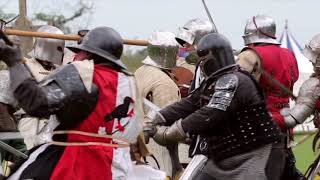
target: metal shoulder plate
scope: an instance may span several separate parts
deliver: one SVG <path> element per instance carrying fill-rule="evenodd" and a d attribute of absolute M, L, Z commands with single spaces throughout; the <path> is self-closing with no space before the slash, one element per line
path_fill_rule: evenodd
<path fill-rule="evenodd" d="M 59 91 L 65 95 L 62 101 L 58 101 L 62 104 L 60 109 L 57 114 L 58 119 L 65 128 L 71 128 L 75 126 L 79 122 L 86 119 L 95 107 L 98 100 L 98 96 L 99 92 L 96 85 L 92 84 L 91 92 L 89 93 L 84 84 L 76 68 L 73 64 L 70 64 L 60 67 L 56 72 L 49 75 L 39 83 L 43 86 L 51 84 L 56 84 L 57 86 L 56 92 Z M 48 95 L 47 97 L 49 105 L 52 98 L 53 105 L 56 100 Z"/>
<path fill-rule="evenodd" d="M 306 96 L 310 95 L 308 96 L 315 94 L 319 94 L 320 88 L 319 89 L 320 83 L 319 79 L 312 77 L 310 78 L 303 83 L 299 91 L 298 98 L 301 96 Z"/>
<path fill-rule="evenodd" d="M 214 88 L 214 92 L 207 106 L 211 108 L 215 108 L 224 111 L 226 111 L 227 107 L 229 107 L 232 100 L 236 91 L 238 86 L 239 80 L 237 76 L 233 74 L 226 74 L 228 75 L 224 75 L 217 80 Z"/>

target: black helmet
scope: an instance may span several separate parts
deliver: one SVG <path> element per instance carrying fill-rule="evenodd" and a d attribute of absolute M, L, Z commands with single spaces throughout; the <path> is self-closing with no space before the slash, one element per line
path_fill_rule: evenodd
<path fill-rule="evenodd" d="M 86 51 L 99 56 L 105 59 L 114 63 L 124 69 L 126 68 L 124 64 L 121 62 L 120 58 L 122 54 L 123 48 L 123 41 L 119 33 L 113 29 L 109 27 L 98 27 L 89 31 L 83 38 L 80 44 L 73 46 L 68 47 L 70 50 L 76 53 L 80 51 L 81 50 Z"/>
<path fill-rule="evenodd" d="M 200 40 L 198 44 L 197 53 L 200 58 L 199 59 L 200 66 L 201 70 L 205 76 L 210 76 L 210 75 L 218 70 L 231 65 L 234 65 L 235 63 L 233 52 L 231 45 L 227 38 L 220 34 L 216 33 L 213 33 L 206 35 L 202 38 Z"/>

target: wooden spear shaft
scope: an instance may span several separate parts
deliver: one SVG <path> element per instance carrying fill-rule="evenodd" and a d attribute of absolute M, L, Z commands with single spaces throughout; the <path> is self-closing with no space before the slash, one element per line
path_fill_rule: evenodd
<path fill-rule="evenodd" d="M 80 38 L 80 36 L 76 35 L 70 35 L 58 34 L 39 32 L 25 31 L 21 30 L 11 29 L 6 29 L 4 30 L 5 34 L 10 35 L 22 36 L 35 37 L 47 38 L 58 39 L 73 41 L 78 41 Z M 124 43 L 124 44 L 129 45 L 143 46 L 147 46 L 148 42 L 144 40 L 139 40 L 123 39 Z"/>

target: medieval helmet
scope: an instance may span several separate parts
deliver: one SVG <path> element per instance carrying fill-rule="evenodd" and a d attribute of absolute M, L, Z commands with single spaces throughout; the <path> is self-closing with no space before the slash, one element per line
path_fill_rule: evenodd
<path fill-rule="evenodd" d="M 207 77 L 221 69 L 235 64 L 235 62 L 231 45 L 227 38 L 220 34 L 216 33 L 211 33 L 207 35 L 206 35 L 199 41 L 198 46 L 197 53 L 200 59 L 199 60 L 200 64 L 199 65 L 201 69 L 202 74 Z"/>
<path fill-rule="evenodd" d="M 303 54 L 315 65 L 313 66 L 319 67 L 320 65 L 320 33 L 314 36 L 313 36 L 309 43 L 307 44 L 303 50 Z"/>
<path fill-rule="evenodd" d="M 123 50 L 123 41 L 119 33 L 113 29 L 109 27 L 98 27 L 89 31 L 83 38 L 80 44 L 78 44 L 74 46 L 69 46 L 68 48 L 75 53 L 77 53 L 82 50 L 93 54 L 99 56 L 103 58 L 107 61 L 111 62 L 123 69 L 126 69 L 125 65 L 121 62 L 120 58 L 122 54 Z"/>
<path fill-rule="evenodd" d="M 197 44 L 201 38 L 207 34 L 211 33 L 215 33 L 216 31 L 215 27 L 211 22 L 207 20 L 203 20 L 198 18 L 194 19 L 192 19 L 187 22 L 183 27 L 180 27 L 178 32 L 176 35 L 176 40 L 182 47 L 183 45 L 183 44 L 187 43 L 194 46 L 196 49 L 197 45 Z"/>
<path fill-rule="evenodd" d="M 37 59 L 44 61 L 50 62 L 57 65 L 61 65 L 62 63 L 64 52 L 65 42 L 64 40 L 47 38 L 36 38 L 35 41 L 33 49 L 27 54 L 30 56 Z M 39 32 L 50 33 L 59 34 L 63 34 L 63 32 L 59 29 L 58 28 L 53 26 L 46 25 L 41 27 L 36 31 Z"/>
<path fill-rule="evenodd" d="M 176 67 L 176 61 L 179 49 L 177 42 L 175 41 L 175 37 L 174 33 L 170 32 L 156 32 L 151 35 L 151 36 L 148 41 L 148 46 L 147 48 L 148 52 L 148 56 L 143 62 L 143 64 L 145 64 L 153 66 L 164 69 L 168 69 L 170 70 Z"/>
<path fill-rule="evenodd" d="M 275 22 L 272 18 L 265 15 L 257 15 L 248 20 L 246 25 L 243 37 L 245 45 L 247 45 L 255 43 L 263 43 L 276 44 L 280 44 L 276 39 L 276 26 Z"/>

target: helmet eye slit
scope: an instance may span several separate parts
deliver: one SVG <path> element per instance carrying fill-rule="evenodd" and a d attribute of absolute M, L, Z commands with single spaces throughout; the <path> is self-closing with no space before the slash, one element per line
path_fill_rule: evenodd
<path fill-rule="evenodd" d="M 199 57 L 203 57 L 208 55 L 209 54 L 209 50 L 198 50 L 197 53 Z"/>

